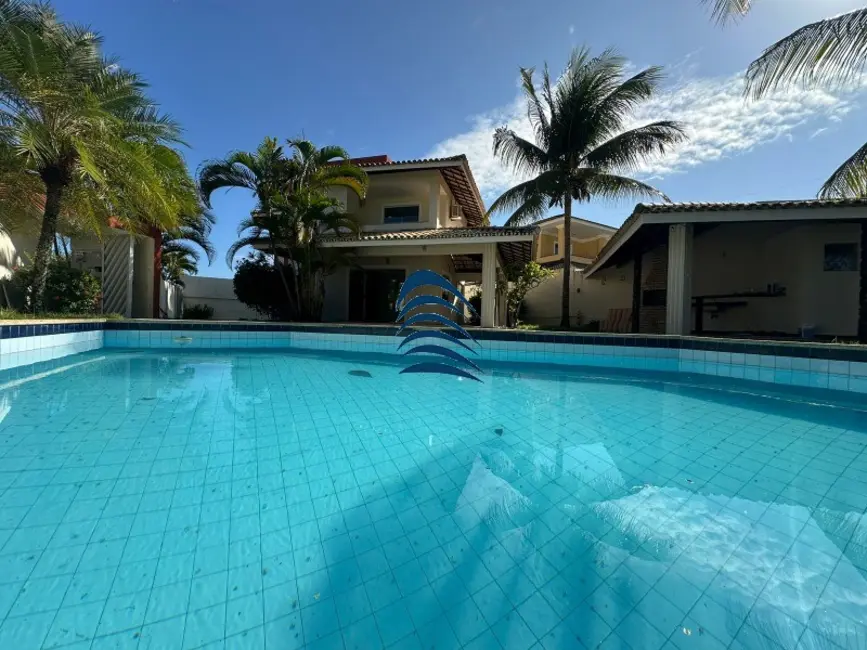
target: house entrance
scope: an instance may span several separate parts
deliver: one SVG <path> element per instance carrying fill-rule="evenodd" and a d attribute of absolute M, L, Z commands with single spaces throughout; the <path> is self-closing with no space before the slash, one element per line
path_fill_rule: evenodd
<path fill-rule="evenodd" d="M 406 278 L 405 270 L 387 269 L 351 269 L 349 280 L 349 320 L 356 322 L 383 323 L 394 323 L 397 313 L 395 308 L 398 295 L 401 287 Z"/>

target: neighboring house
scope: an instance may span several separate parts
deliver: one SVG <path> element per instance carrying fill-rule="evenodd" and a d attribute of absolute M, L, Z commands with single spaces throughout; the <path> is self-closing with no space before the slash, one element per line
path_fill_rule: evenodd
<path fill-rule="evenodd" d="M 395 300 L 401 284 L 416 269 L 431 269 L 445 276 L 457 286 L 479 286 L 482 294 L 481 325 L 489 327 L 505 324 L 503 267 L 510 263 L 530 261 L 536 227 L 508 228 L 487 226 L 485 208 L 465 155 L 442 158 L 392 162 L 386 155 L 352 160 L 369 174 L 368 195 L 363 202 L 344 188 L 335 188 L 329 191 L 360 224 L 361 234 L 328 235 L 322 238 L 322 246 L 345 249 L 351 256 L 351 264 L 340 268 L 326 279 L 324 321 L 393 322 L 395 318 Z"/>
<path fill-rule="evenodd" d="M 604 246 L 617 230 L 617 228 L 572 216 L 571 225 L 571 236 L 572 244 L 571 257 L 573 266 L 583 268 L 591 263 L 597 256 Z M 542 220 L 533 224 L 539 231 L 534 253 L 534 260 L 544 266 L 551 268 L 562 268 L 564 257 L 564 235 L 565 215 L 559 215 Z"/>
<path fill-rule="evenodd" d="M 676 334 L 715 333 L 775 336 L 810 336 L 854 338 L 867 342 L 867 199 L 850 200 L 788 200 L 747 203 L 719 203 L 639 205 L 583 274 L 587 284 L 613 275 L 629 278 L 631 331 Z"/>
<path fill-rule="evenodd" d="M 571 229 L 572 250 L 571 255 L 571 289 L 570 312 L 573 325 L 586 324 L 591 321 L 606 322 L 611 310 L 617 307 L 628 307 L 630 298 L 630 287 L 625 278 L 614 273 L 604 282 L 585 282 L 581 271 L 593 261 L 611 238 L 617 232 L 617 228 L 572 216 Z M 564 215 L 559 215 L 534 223 L 539 229 L 533 259 L 541 265 L 554 270 L 556 274 L 526 295 L 521 319 L 527 322 L 547 326 L 560 324 L 564 259 Z"/>

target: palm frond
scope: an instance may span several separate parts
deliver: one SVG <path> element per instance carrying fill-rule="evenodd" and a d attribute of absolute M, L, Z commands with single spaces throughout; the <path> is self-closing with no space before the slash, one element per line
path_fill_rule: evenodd
<path fill-rule="evenodd" d="M 538 174 L 547 168 L 548 164 L 546 152 L 538 146 L 524 139 L 508 128 L 501 127 L 496 129 L 493 138 L 493 154 L 508 168 L 523 176 L 534 174 Z"/>
<path fill-rule="evenodd" d="M 615 90 L 621 81 L 626 61 L 612 50 L 606 50 L 592 59 L 586 47 L 575 50 L 563 74 L 554 89 L 554 100 L 552 108 L 550 145 L 548 150 L 549 158 L 562 159 L 584 150 L 598 141 L 600 130 L 611 129 L 607 124 L 599 124 L 599 108 L 605 98 Z"/>
<path fill-rule="evenodd" d="M 867 144 L 864 144 L 841 165 L 837 168 L 823 185 L 818 195 L 821 199 L 840 198 L 862 198 L 867 196 Z"/>
<path fill-rule="evenodd" d="M 672 147 L 686 140 L 686 132 L 682 125 L 673 121 L 659 121 L 624 132 L 603 143 L 588 153 L 585 159 L 586 164 L 591 167 L 602 170 L 634 171 L 654 156 L 663 155 Z"/>
<path fill-rule="evenodd" d="M 755 97 L 760 97 L 778 88 L 793 85 L 807 86 L 814 85 L 841 84 L 851 81 L 862 74 L 867 56 L 867 8 L 863 8 L 806 25 L 767 48 L 758 59 L 749 66 L 746 75 L 746 92 Z"/>
<path fill-rule="evenodd" d="M 548 114 L 551 106 L 546 107 L 539 98 L 533 77 L 535 68 L 521 68 L 520 73 L 522 81 L 522 87 L 528 104 L 528 118 L 534 131 L 537 144 L 541 147 L 548 147 L 547 138 L 549 134 L 549 121 Z M 545 81 L 550 88 L 550 81 L 546 64 L 544 74 Z"/>
<path fill-rule="evenodd" d="M 316 155 L 316 163 L 321 166 L 336 160 L 347 161 L 351 158 L 345 148 L 335 145 L 327 145 L 317 150 Z"/>
<path fill-rule="evenodd" d="M 535 178 L 517 185 L 507 190 L 496 199 L 491 205 L 488 212 L 488 216 L 501 212 L 512 212 L 506 225 L 522 225 L 536 220 L 543 214 L 552 201 L 556 202 L 563 197 L 566 190 L 557 171 L 546 171 Z"/>
<path fill-rule="evenodd" d="M 207 207 L 211 207 L 211 197 L 214 192 L 221 189 L 243 188 L 255 192 L 258 185 L 258 180 L 254 172 L 243 163 L 238 160 L 242 154 L 237 154 L 222 160 L 212 160 L 204 162 L 199 169 L 198 176 L 199 191 L 202 200 Z"/>
<path fill-rule="evenodd" d="M 588 140 L 594 145 L 614 135 L 622 130 L 624 123 L 641 103 L 648 100 L 657 92 L 660 83 L 664 77 L 661 67 L 650 67 L 619 83 L 605 96 L 601 98 L 594 114 L 592 125 L 592 135 Z M 623 68 L 616 75 L 622 74 Z"/>
<path fill-rule="evenodd" d="M 711 11 L 713 19 L 720 24 L 724 24 L 732 20 L 736 20 L 749 12 L 752 6 L 752 0 L 702 0 L 703 4 L 711 6 Z"/>
<path fill-rule="evenodd" d="M 229 268 L 233 268 L 235 258 L 240 250 L 247 246 L 252 246 L 256 243 L 270 248 L 272 242 L 271 237 L 264 233 L 258 232 L 257 233 L 241 237 L 231 244 L 226 254 L 226 261 Z"/>
<path fill-rule="evenodd" d="M 578 175 L 573 193 L 574 198 L 585 201 L 587 197 L 597 197 L 612 202 L 617 202 L 625 200 L 638 200 L 644 198 L 655 198 L 667 202 L 671 202 L 668 196 L 656 188 L 646 183 L 627 177 L 590 170 L 582 170 L 583 173 Z"/>

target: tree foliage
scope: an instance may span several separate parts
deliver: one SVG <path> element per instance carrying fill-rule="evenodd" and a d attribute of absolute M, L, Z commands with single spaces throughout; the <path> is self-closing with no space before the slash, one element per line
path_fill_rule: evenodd
<path fill-rule="evenodd" d="M 64 221 L 74 228 L 99 232 L 108 226 L 109 218 L 135 231 L 142 223 L 168 229 L 177 225 L 178 216 L 196 208 L 196 188 L 176 147 L 180 142 L 180 128 L 172 119 L 160 113 L 146 94 L 147 86 L 140 77 L 102 54 L 102 38 L 87 28 L 62 22 L 48 5 L 12 0 L 1 0 L 0 5 L 0 173 L 4 189 L 3 201 L 32 214 L 42 214 L 38 241 L 33 261 L 33 309 L 41 309 L 54 236 Z"/>
<path fill-rule="evenodd" d="M 255 311 L 265 319 L 282 321 L 291 320 L 294 314 L 290 307 L 279 276 L 272 259 L 262 253 L 251 254 L 237 264 L 233 280 L 233 286 L 235 294 L 238 300 Z"/>
<path fill-rule="evenodd" d="M 178 227 L 162 233 L 161 251 L 162 273 L 163 279 L 177 286 L 184 286 L 183 276 L 198 274 L 203 252 L 210 265 L 216 256 L 216 251 L 210 240 L 210 234 L 216 219 L 209 210 L 203 208 L 193 214 L 182 216 Z"/>
<path fill-rule="evenodd" d="M 833 87 L 854 83 L 862 77 L 867 59 L 867 6 L 805 25 L 766 48 L 748 68 L 746 76 L 746 94 L 757 99 L 776 91 L 797 87 L 807 88 L 821 86 Z M 820 198 L 859 198 L 867 196 L 867 144 L 864 144 L 840 165 L 823 184 L 818 193 Z M 712 5 L 713 16 L 720 22 L 743 16 L 749 12 L 753 4 L 751 0 L 701 0 Z"/>
<path fill-rule="evenodd" d="M 245 259 L 237 268 L 248 274 L 260 272 L 268 258 L 285 298 L 275 308 L 273 299 L 260 310 L 261 301 L 255 300 L 249 304 L 262 313 L 283 320 L 321 320 L 325 279 L 342 259 L 337 250 L 322 248 L 319 244 L 322 236 L 329 233 L 354 232 L 357 228 L 355 221 L 343 212 L 339 202 L 327 196 L 327 188 L 337 186 L 347 188 L 363 199 L 367 189 L 367 177 L 364 171 L 350 162 L 347 152 L 339 147 L 329 146 L 319 149 L 306 140 L 289 140 L 288 145 L 292 153 L 289 157 L 274 138 L 266 138 L 255 152 L 233 152 L 224 159 L 206 162 L 198 173 L 203 202 L 209 207 L 212 193 L 220 189 L 242 188 L 250 191 L 256 199 L 256 206 L 249 217 L 239 222 L 238 237 L 226 255 L 230 268 L 241 250 L 252 247 L 270 254 L 267 259 L 256 256 L 253 263 Z"/>
<path fill-rule="evenodd" d="M 518 326 L 520 311 L 527 294 L 548 279 L 554 277 L 554 272 L 550 269 L 543 267 L 536 262 L 532 261 L 525 264 L 514 264 L 506 266 L 505 273 L 509 285 L 506 297 L 509 321 L 513 325 Z"/>
<path fill-rule="evenodd" d="M 50 262 L 45 286 L 44 309 L 50 313 L 87 314 L 98 314 L 101 310 L 101 285 L 99 280 L 89 272 L 72 267 L 67 261 L 58 259 Z M 28 294 L 32 289 L 35 270 L 33 266 L 17 268 L 10 281 L 11 297 L 14 308 L 22 310 L 29 301 Z"/>
<path fill-rule="evenodd" d="M 652 67 L 626 77 L 626 60 L 608 49 L 595 58 L 584 48 L 574 51 L 561 78 L 553 85 L 547 66 L 543 70 L 541 84 L 537 87 L 533 68 L 521 69 L 522 84 L 535 142 L 528 141 L 509 128 L 499 127 L 493 135 L 494 153 L 510 168 L 529 179 L 504 192 L 490 207 L 489 214 L 500 212 L 510 213 L 505 225 L 523 225 L 537 220 L 553 207 L 561 206 L 565 212 L 564 235 L 564 258 L 568 264 L 571 257 L 571 218 L 573 201 L 586 202 L 592 199 L 615 199 L 648 197 L 669 200 L 661 191 L 650 185 L 625 175 L 637 171 L 648 158 L 661 155 L 686 138 L 683 126 L 674 121 L 658 121 L 626 130 L 636 108 L 653 97 L 662 79 L 662 68 Z M 569 327 L 570 273 L 563 273 L 561 327 Z"/>

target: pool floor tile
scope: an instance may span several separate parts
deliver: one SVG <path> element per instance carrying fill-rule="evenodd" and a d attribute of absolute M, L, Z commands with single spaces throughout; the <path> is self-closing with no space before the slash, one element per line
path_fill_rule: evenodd
<path fill-rule="evenodd" d="M 0 392 L 8 412 L 0 424 L 0 648 L 232 649 L 415 648 L 504 650 L 760 648 L 831 647 L 854 650 L 867 633 L 857 603 L 867 588 L 867 546 L 859 543 L 867 482 L 866 422 L 853 411 L 679 385 L 577 374 L 495 373 L 478 386 L 438 378 L 398 376 L 396 367 L 380 360 L 248 351 L 243 353 L 108 353 L 103 360 Z M 348 374 L 366 367 L 374 380 Z"/>

